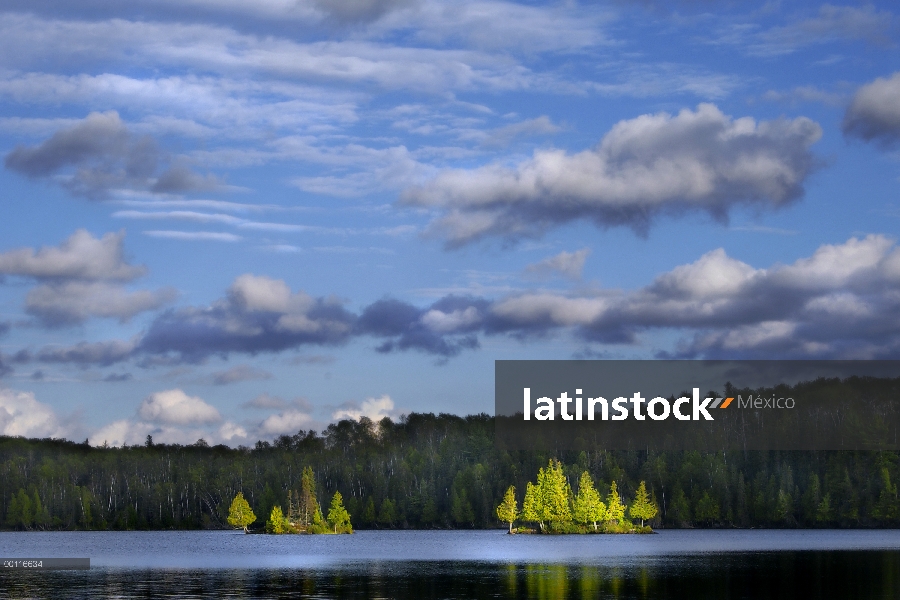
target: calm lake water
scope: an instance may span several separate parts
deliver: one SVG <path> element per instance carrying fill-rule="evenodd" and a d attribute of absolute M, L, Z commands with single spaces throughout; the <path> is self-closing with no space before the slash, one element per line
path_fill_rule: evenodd
<path fill-rule="evenodd" d="M 588 536 L 509 536 L 501 531 L 362 531 L 350 536 L 268 536 L 226 532 L 54 532 L 0 533 L 0 557 L 90 557 L 91 571 L 0 572 L 0 598 L 79 598 L 102 597 L 135 598 L 243 598 L 268 597 L 349 598 L 605 598 L 678 599 L 729 598 L 900 599 L 900 531 L 753 531 L 661 531 L 658 535 Z"/>

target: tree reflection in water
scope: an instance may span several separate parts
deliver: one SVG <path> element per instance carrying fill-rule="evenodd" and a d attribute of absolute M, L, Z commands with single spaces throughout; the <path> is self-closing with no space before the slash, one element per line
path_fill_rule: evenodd
<path fill-rule="evenodd" d="M 90 571 L 12 573 L 0 572 L 0 597 L 88 598 L 105 597 L 132 598 L 247 598 L 270 597 L 333 598 L 392 598 L 403 600 L 494 598 L 523 599 L 589 599 L 691 600 L 744 598 L 833 600 L 851 598 L 900 598 L 900 551 L 781 551 L 777 552 L 740 552 L 683 556 L 645 557 L 612 565 L 546 563 L 540 564 L 393 561 L 365 562 L 326 569 L 184 569 L 180 570 L 95 568 Z"/>

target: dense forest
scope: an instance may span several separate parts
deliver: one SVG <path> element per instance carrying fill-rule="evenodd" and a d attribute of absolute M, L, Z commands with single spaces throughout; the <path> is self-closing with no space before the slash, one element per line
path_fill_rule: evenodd
<path fill-rule="evenodd" d="M 397 422 L 360 420 L 335 422 L 320 434 L 305 430 L 248 448 L 211 447 L 201 440 L 189 446 L 155 444 L 149 437 L 144 445 L 119 448 L 93 447 L 64 440 L 0 437 L 0 518 L 6 527 L 20 529 L 159 529 L 224 528 L 232 500 L 241 491 L 257 515 L 269 515 L 276 505 L 288 512 L 290 492 L 299 489 L 304 468 L 311 467 L 319 496 L 325 499 L 340 491 L 355 528 L 504 528 L 495 511 L 510 485 L 520 491 L 520 505 L 529 480 L 552 459 L 558 459 L 571 491 L 577 494 L 579 478 L 587 471 L 604 497 L 614 480 L 624 500 L 631 503 L 642 480 L 660 512 L 648 523 L 654 527 L 891 527 L 900 526 L 900 503 L 895 482 L 900 478 L 900 452 L 794 451 L 695 452 L 609 451 L 599 447 L 567 451 L 507 451 L 494 447 L 494 418 L 484 414 L 465 417 L 414 413 Z M 263 528 L 265 517 L 252 526 Z"/>

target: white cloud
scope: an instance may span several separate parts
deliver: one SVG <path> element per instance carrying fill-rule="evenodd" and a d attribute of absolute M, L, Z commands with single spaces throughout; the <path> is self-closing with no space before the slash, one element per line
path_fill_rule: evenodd
<path fill-rule="evenodd" d="M 846 112 L 843 123 L 843 130 L 846 135 L 857 137 L 867 141 L 876 141 L 885 146 L 896 144 L 900 139 L 900 70 L 888 78 L 879 78 L 861 87 L 856 93 Z"/>
<path fill-rule="evenodd" d="M 63 438 L 69 433 L 67 428 L 63 426 L 52 408 L 36 400 L 34 393 L 5 389 L 0 389 L 0 435 L 40 438 L 50 437 Z"/>
<path fill-rule="evenodd" d="M 218 410 L 205 402 L 201 398 L 189 396 L 179 389 L 174 389 L 154 393 L 143 400 L 138 409 L 138 413 L 143 420 L 178 425 L 199 424 L 219 422 L 222 418 Z"/>
<path fill-rule="evenodd" d="M 129 292 L 118 285 L 101 282 L 80 282 L 76 281 L 56 284 L 46 284 L 35 287 L 27 293 L 25 307 L 27 312 L 41 320 L 45 325 L 56 326 L 80 323 L 91 317 L 115 318 L 122 322 L 126 322 L 139 313 L 157 309 L 173 301 L 177 296 L 177 292 L 172 288 L 166 288 L 155 291 L 143 290 Z"/>
<path fill-rule="evenodd" d="M 265 436 L 273 436 L 297 433 L 299 430 L 309 428 L 316 423 L 308 412 L 295 409 L 291 409 L 277 414 L 271 415 L 262 421 L 259 426 L 259 432 Z"/>
<path fill-rule="evenodd" d="M 103 234 L 102 238 L 98 239 L 84 229 L 79 229 L 57 247 L 43 247 L 36 251 L 30 248 L 22 248 L 5 252 L 0 255 L 0 274 L 24 276 L 41 280 L 66 279 L 75 279 L 93 281 L 131 281 L 146 274 L 146 267 L 128 264 L 124 257 L 123 243 L 125 232 Z"/>
<path fill-rule="evenodd" d="M 561 150 L 538 150 L 531 159 L 510 167 L 498 163 L 470 170 L 446 170 L 425 186 L 409 188 L 404 195 L 404 203 L 441 210 L 445 214 L 433 223 L 432 230 L 454 247 L 492 235 L 512 239 L 538 235 L 553 225 L 582 218 L 603 227 L 625 225 L 643 233 L 655 216 L 690 211 L 706 212 L 716 218 L 725 218 L 733 206 L 742 204 L 765 208 L 778 208 L 802 196 L 805 181 L 817 163 L 808 148 L 821 137 L 821 128 L 808 118 L 758 122 L 748 117 L 733 120 L 710 104 L 700 104 L 695 111 L 685 110 L 674 116 L 664 113 L 646 115 L 617 123 L 596 148 L 571 155 Z"/>
<path fill-rule="evenodd" d="M 396 413 L 393 400 L 386 394 L 376 398 L 368 398 L 360 404 L 354 403 L 349 403 L 343 407 L 334 411 L 331 416 L 333 420 L 349 419 L 358 420 L 362 417 L 366 417 L 374 421 L 378 421 L 386 417 L 395 417 Z"/>

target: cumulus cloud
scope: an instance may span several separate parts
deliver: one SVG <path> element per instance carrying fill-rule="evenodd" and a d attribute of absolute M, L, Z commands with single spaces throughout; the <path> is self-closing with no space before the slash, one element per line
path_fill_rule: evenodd
<path fill-rule="evenodd" d="M 200 176 L 179 163 L 160 170 L 160 165 L 166 161 L 152 137 L 133 135 L 115 110 L 103 113 L 93 112 L 75 125 L 64 127 L 36 146 L 17 146 L 5 158 L 4 163 L 7 168 L 34 179 L 53 177 L 73 194 L 94 198 L 102 198 L 111 190 L 124 188 L 146 190 L 163 193 L 194 191 L 216 188 L 218 184 L 215 178 Z"/>
<path fill-rule="evenodd" d="M 38 401 L 32 392 L 25 392 L 8 389 L 0 389 L 0 435 L 44 438 L 49 437 L 64 438 L 69 431 L 61 422 L 51 407 Z"/>
<path fill-rule="evenodd" d="M 291 408 L 280 413 L 271 415 L 262 421 L 257 429 L 262 436 L 270 437 L 287 434 L 293 434 L 302 429 L 307 429 L 314 425 L 318 425 L 308 412 L 298 409 Z"/>
<path fill-rule="evenodd" d="M 444 213 L 432 225 L 432 232 L 443 237 L 449 246 L 460 246 L 492 235 L 510 239 L 539 235 L 552 226 L 575 220 L 590 220 L 600 227 L 627 226 L 643 234 L 657 215 L 701 211 L 723 220 L 735 205 L 750 205 L 760 208 L 777 208 L 803 196 L 805 181 L 818 164 L 809 147 L 821 137 L 821 127 L 807 118 L 758 122 L 748 117 L 733 119 L 711 104 L 700 104 L 695 111 L 685 109 L 675 116 L 661 113 L 618 122 L 596 147 L 573 155 L 561 150 L 537 150 L 531 159 L 512 166 L 497 163 L 470 170 L 446 170 L 425 185 L 407 189 L 402 198 L 404 204 L 428 207 Z"/>
<path fill-rule="evenodd" d="M 126 322 L 139 313 L 158 309 L 174 300 L 178 294 L 173 288 L 164 288 L 156 291 L 142 290 L 134 292 L 128 292 L 120 286 L 103 282 L 68 282 L 59 284 L 45 284 L 32 289 L 27 295 L 25 304 L 26 312 L 37 318 L 45 325 L 52 327 L 76 324 L 83 322 L 91 317 L 115 318 L 122 322 Z"/>
<path fill-rule="evenodd" d="M 341 301 L 335 298 L 315 298 L 303 292 L 292 292 L 285 282 L 267 277 L 247 274 L 237 277 L 230 288 L 226 297 L 207 307 L 189 307 L 165 312 L 154 320 L 140 344 L 140 351 L 154 354 L 175 353 L 190 360 L 198 360 L 215 353 L 242 352 L 252 354 L 284 350 L 306 344 L 339 344 L 347 340 L 351 332 L 354 316 L 343 308 Z"/>
<path fill-rule="evenodd" d="M 574 252 L 567 252 L 565 251 L 534 264 L 528 265 L 525 270 L 526 274 L 538 277 L 547 277 L 557 275 L 561 275 L 574 280 L 581 279 L 582 273 L 586 259 L 590 252 L 590 248 L 585 248 Z"/>
<path fill-rule="evenodd" d="M 373 421 L 378 421 L 386 417 L 394 417 L 398 416 L 393 400 L 386 394 L 376 398 L 368 398 L 361 403 L 347 403 L 333 412 L 331 416 L 333 420 L 339 420 L 346 419 L 359 420 L 363 417 L 367 417 Z"/>
<path fill-rule="evenodd" d="M 101 446 L 143 445 L 149 434 L 155 443 L 189 445 L 202 439 L 210 444 L 226 443 L 233 446 L 251 441 L 246 428 L 227 420 L 217 427 L 178 426 L 130 419 L 121 419 L 101 427 L 89 436 L 89 443 L 94 446 Z"/>
<path fill-rule="evenodd" d="M 189 396 L 180 389 L 174 389 L 154 393 L 145 398 L 141 403 L 138 409 L 139 416 L 146 421 L 177 425 L 200 424 L 219 422 L 222 418 L 219 411 L 196 396 Z"/>
<path fill-rule="evenodd" d="M 38 250 L 30 248 L 21 248 L 0 253 L 0 274 L 28 277 L 43 281 L 50 280 L 71 280 L 128 282 L 145 275 L 147 270 L 144 266 L 132 265 L 125 260 L 123 247 L 124 231 L 116 233 L 105 233 L 100 240 L 84 229 L 79 229 L 57 247 L 43 247 Z"/>
<path fill-rule="evenodd" d="M 124 323 L 141 312 L 158 309 L 174 300 L 178 293 L 173 289 L 128 291 L 122 285 L 146 274 L 146 267 L 129 264 L 125 259 L 123 247 L 124 232 L 106 234 L 100 239 L 80 228 L 58 247 L 22 248 L 0 253 L 0 275 L 12 275 L 32 278 L 42 283 L 28 292 L 25 304 L 26 311 L 46 326 L 55 327 L 81 323 L 92 317 L 115 318 Z"/>
<path fill-rule="evenodd" d="M 482 312 L 488 305 L 487 301 L 461 297 L 447 296 L 423 310 L 400 300 L 388 298 L 374 302 L 363 310 L 356 325 L 356 333 L 387 339 L 375 349 L 384 353 L 412 349 L 445 357 L 457 356 L 461 351 L 479 347 L 478 339 L 472 332 L 477 331 L 482 321 Z"/>
<path fill-rule="evenodd" d="M 843 128 L 845 135 L 876 142 L 885 147 L 895 145 L 900 139 L 900 72 L 896 72 L 888 78 L 879 78 L 861 87 L 854 96 L 845 114 Z"/>
<path fill-rule="evenodd" d="M 264 370 L 252 367 L 248 365 L 238 365 L 224 371 L 216 372 L 212 374 L 212 380 L 214 385 L 228 385 L 245 381 L 262 380 L 272 379 L 272 374 Z"/>

